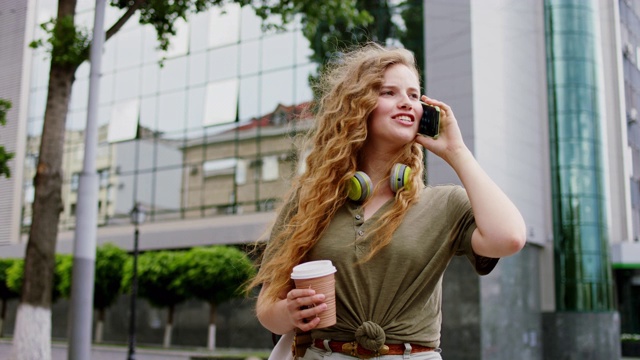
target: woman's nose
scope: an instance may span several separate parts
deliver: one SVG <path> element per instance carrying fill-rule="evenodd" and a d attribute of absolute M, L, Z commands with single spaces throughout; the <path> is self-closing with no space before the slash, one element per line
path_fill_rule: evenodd
<path fill-rule="evenodd" d="M 398 106 L 403 109 L 411 109 L 412 106 L 410 100 L 407 96 L 403 96 L 400 100 Z"/>

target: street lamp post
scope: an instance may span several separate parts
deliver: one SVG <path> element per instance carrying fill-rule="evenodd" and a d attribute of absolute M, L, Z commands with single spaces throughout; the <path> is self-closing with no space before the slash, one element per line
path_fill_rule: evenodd
<path fill-rule="evenodd" d="M 137 267 L 138 253 L 138 247 L 139 231 L 138 226 L 144 222 L 146 213 L 143 208 L 137 202 L 130 213 L 131 222 L 134 226 L 133 266 L 132 283 L 130 311 L 129 342 L 129 346 L 127 360 L 135 360 L 136 327 L 136 305 L 138 285 Z"/>

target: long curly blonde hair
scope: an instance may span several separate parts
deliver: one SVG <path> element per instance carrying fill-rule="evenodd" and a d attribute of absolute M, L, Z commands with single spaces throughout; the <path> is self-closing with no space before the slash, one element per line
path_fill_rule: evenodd
<path fill-rule="evenodd" d="M 348 183 L 358 169 L 358 160 L 365 156 L 361 151 L 367 137 L 367 120 L 376 106 L 386 69 L 395 64 L 402 64 L 413 70 L 419 82 L 420 78 L 413 54 L 406 49 L 389 49 L 371 43 L 344 54 L 330 65 L 317 84 L 321 97 L 318 105 L 315 126 L 308 134 L 305 147 L 311 150 L 306 160 L 306 171 L 295 180 L 279 217 L 281 221 L 274 226 L 267 254 L 264 258 L 258 273 L 249 286 L 253 287 L 262 284 L 269 284 L 263 290 L 263 296 L 267 299 L 275 300 L 291 288 L 290 274 L 294 266 L 304 261 L 306 255 L 321 237 L 338 209 L 347 201 Z M 401 223 L 409 206 L 417 200 L 423 185 L 423 155 L 421 146 L 413 142 L 406 145 L 396 160 L 412 168 L 409 184 L 396 193 L 394 205 L 382 215 L 376 227 L 369 233 L 373 238 L 370 252 L 363 262 L 367 261 L 389 243 L 392 235 Z"/>

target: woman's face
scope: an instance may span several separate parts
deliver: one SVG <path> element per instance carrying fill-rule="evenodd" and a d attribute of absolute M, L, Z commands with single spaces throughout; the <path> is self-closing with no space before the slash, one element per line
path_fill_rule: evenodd
<path fill-rule="evenodd" d="M 372 112 L 368 120 L 368 136 L 367 141 L 379 149 L 389 148 L 394 149 L 402 147 L 415 139 L 418 127 L 418 122 L 422 115 L 423 110 L 419 100 L 420 96 L 419 80 L 413 71 L 404 65 L 396 64 L 391 66 L 385 71 L 382 85 L 380 89 L 376 108 Z"/>

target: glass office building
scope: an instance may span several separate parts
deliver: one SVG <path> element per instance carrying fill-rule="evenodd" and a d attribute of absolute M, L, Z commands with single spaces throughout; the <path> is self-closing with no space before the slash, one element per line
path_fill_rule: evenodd
<path fill-rule="evenodd" d="M 274 149 L 270 141 L 275 131 L 282 135 L 291 127 L 293 111 L 313 98 L 307 79 L 318 66 L 309 61 L 310 50 L 297 22 L 288 25 L 285 31 L 262 32 L 260 20 L 249 7 L 229 5 L 223 11 L 216 8 L 175 24 L 178 30 L 167 53 L 159 51 L 155 30 L 150 26 L 140 26 L 134 17 L 106 44 L 103 59 L 98 116 L 99 140 L 97 165 L 100 177 L 99 208 L 99 224 L 106 225 L 128 222 L 128 213 L 136 202 L 147 208 L 150 222 L 233 213 L 272 210 L 274 199 L 281 197 L 281 190 L 272 184 L 286 175 L 287 149 Z M 83 156 L 83 131 L 87 117 L 89 63 L 85 62 L 77 71 L 67 122 L 64 161 L 63 209 L 60 226 L 63 231 L 74 227 L 76 197 Z M 28 141 L 25 168 L 23 227 L 30 225 L 30 204 L 33 200 L 32 176 L 37 163 L 39 138 L 42 128 L 48 81 L 48 58 L 43 48 L 33 53 L 28 120 Z M 85 0 L 78 3 L 77 21 L 90 29 L 93 18 L 93 1 Z M 56 2 L 52 0 L 38 0 L 38 24 L 55 15 Z M 108 5 L 105 24 L 110 25 L 121 13 Z M 270 121 L 256 121 L 269 114 Z M 238 127 L 241 139 L 233 137 Z M 40 30 L 35 36 L 45 36 Z"/>

